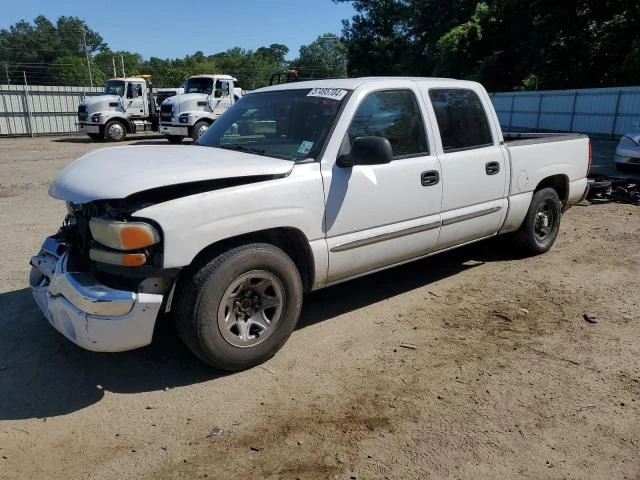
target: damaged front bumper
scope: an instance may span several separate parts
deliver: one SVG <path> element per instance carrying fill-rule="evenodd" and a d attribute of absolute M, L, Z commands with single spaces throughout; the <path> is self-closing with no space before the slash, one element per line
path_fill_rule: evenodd
<path fill-rule="evenodd" d="M 112 352 L 129 350 L 150 344 L 156 320 L 163 301 L 163 295 L 133 292 L 114 289 L 100 283 L 91 274 L 84 272 L 71 272 L 67 270 L 68 253 L 65 245 L 52 237 L 48 237 L 45 241 L 39 254 L 31 258 L 32 269 L 29 282 L 35 300 L 50 323 L 62 334 L 77 345 L 91 351 Z"/>

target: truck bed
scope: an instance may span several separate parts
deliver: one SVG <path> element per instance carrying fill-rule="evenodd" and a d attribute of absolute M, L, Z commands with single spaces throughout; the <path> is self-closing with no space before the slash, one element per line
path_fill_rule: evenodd
<path fill-rule="evenodd" d="M 555 142 L 587 137 L 586 135 L 578 133 L 556 132 L 547 133 L 533 132 L 503 132 L 503 136 L 505 143 L 509 146 L 518 146 L 543 143 Z"/>

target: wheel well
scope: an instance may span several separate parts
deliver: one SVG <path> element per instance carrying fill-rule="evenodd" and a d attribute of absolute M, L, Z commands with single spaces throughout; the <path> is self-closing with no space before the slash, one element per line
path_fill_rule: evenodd
<path fill-rule="evenodd" d="M 269 243 L 283 250 L 293 261 L 296 265 L 300 274 L 304 290 L 309 291 L 312 286 L 315 273 L 314 268 L 313 257 L 306 236 L 300 231 L 294 228 L 282 227 L 254 232 L 225 239 L 208 246 L 198 253 L 191 263 L 193 265 L 216 256 L 222 252 L 243 244 L 252 243 Z"/>
<path fill-rule="evenodd" d="M 558 196 L 562 203 L 563 207 L 567 204 L 569 189 L 569 182 L 567 176 L 559 174 L 559 175 L 550 176 L 542 180 L 537 186 L 534 193 L 545 188 L 551 188 L 555 190 Z"/>

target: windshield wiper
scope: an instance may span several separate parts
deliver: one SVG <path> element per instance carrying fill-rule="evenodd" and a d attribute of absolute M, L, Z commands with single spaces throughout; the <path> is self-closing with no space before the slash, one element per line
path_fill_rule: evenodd
<path fill-rule="evenodd" d="M 251 153 L 264 155 L 266 152 L 266 150 L 262 149 L 255 148 L 243 146 L 244 145 L 221 145 L 219 148 L 246 152 Z"/>

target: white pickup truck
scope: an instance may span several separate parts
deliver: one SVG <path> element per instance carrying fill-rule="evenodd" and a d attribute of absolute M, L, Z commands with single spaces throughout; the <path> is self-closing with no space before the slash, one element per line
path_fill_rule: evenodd
<path fill-rule="evenodd" d="M 514 141 L 506 141 L 486 90 L 475 82 L 425 78 L 362 78 L 291 83 L 260 89 L 242 98 L 213 124 L 194 146 L 140 146 L 93 150 L 66 167 L 50 187 L 50 196 L 66 201 L 69 213 L 58 233 L 46 239 L 39 254 L 33 257 L 30 283 L 35 299 L 51 324 L 72 342 L 94 351 L 121 351 L 150 344 L 158 317 L 173 318 L 185 343 L 203 361 L 222 370 L 243 370 L 266 360 L 281 348 L 297 324 L 304 293 L 499 234 L 511 233 L 525 255 L 549 251 L 557 236 L 562 212 L 586 195 L 590 150 L 589 138 L 580 135 L 526 136 Z"/>

